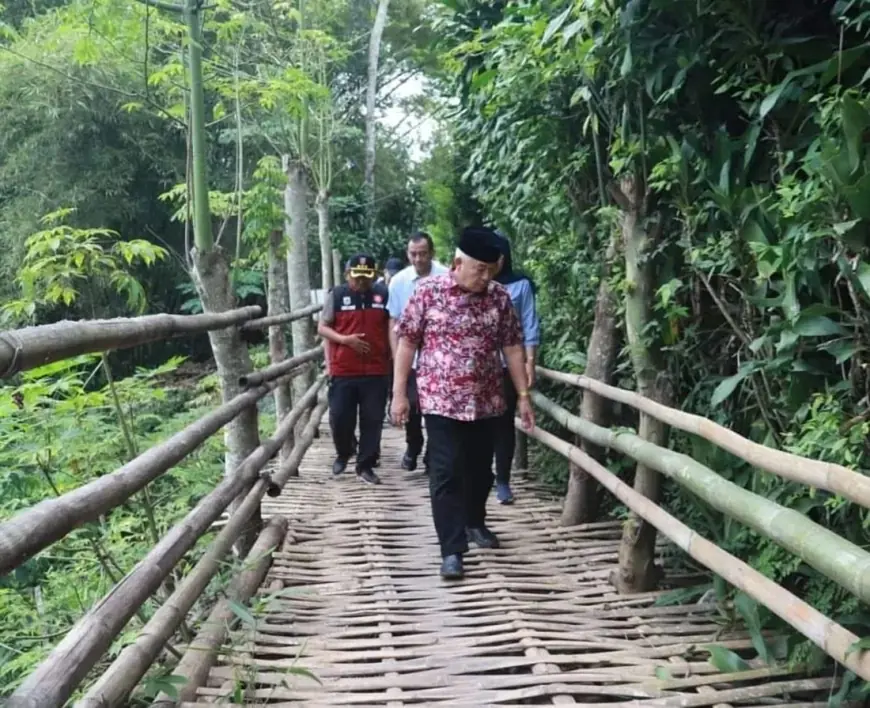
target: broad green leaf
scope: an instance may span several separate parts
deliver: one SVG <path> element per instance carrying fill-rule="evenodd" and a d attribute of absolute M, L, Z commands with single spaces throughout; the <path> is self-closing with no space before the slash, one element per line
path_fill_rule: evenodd
<path fill-rule="evenodd" d="M 631 71 L 633 65 L 633 61 L 631 49 L 631 45 L 629 43 L 626 47 L 622 63 L 620 69 L 620 75 L 623 77 L 627 76 Z"/>
<path fill-rule="evenodd" d="M 547 43 L 552 37 L 563 25 L 571 13 L 572 7 L 570 4 L 569 7 L 551 21 L 547 27 L 542 38 L 542 43 Z"/>
<path fill-rule="evenodd" d="M 751 641 L 759 656 L 767 665 L 772 664 L 772 657 L 769 649 L 762 635 L 762 627 L 757 602 L 745 593 L 741 592 L 734 598 L 734 603 L 735 607 L 743 619 L 750 634 Z"/>
<path fill-rule="evenodd" d="M 475 75 L 475 76 L 471 83 L 474 90 L 480 90 L 489 84 L 497 76 L 498 72 L 494 69 L 490 69 Z"/>
<path fill-rule="evenodd" d="M 843 339 L 827 342 L 818 348 L 830 353 L 835 359 L 837 364 L 842 364 L 850 359 L 860 348 L 858 344 L 853 341 Z"/>
<path fill-rule="evenodd" d="M 842 222 L 835 224 L 833 227 L 834 232 L 839 236 L 843 236 L 852 230 L 855 226 L 861 222 L 860 218 L 850 221 Z"/>
<path fill-rule="evenodd" d="M 807 317 L 801 316 L 793 326 L 792 331 L 801 336 L 809 337 L 822 336 L 842 335 L 848 332 L 839 324 L 827 317 L 823 316 L 817 316 Z"/>
<path fill-rule="evenodd" d="M 870 264 L 862 261 L 858 264 L 855 275 L 866 297 L 870 300 Z"/>
<path fill-rule="evenodd" d="M 761 103 L 759 110 L 760 118 L 764 119 L 769 112 L 774 108 L 780 99 L 783 93 L 790 83 L 790 78 L 787 77 L 784 81 L 777 86 L 773 91 L 769 93 Z"/>
<path fill-rule="evenodd" d="M 721 381 L 713 392 L 710 402 L 710 406 L 717 406 L 731 396 L 741 381 L 747 377 L 751 373 L 753 369 L 748 367 L 742 367 L 736 374 Z"/>
<path fill-rule="evenodd" d="M 710 645 L 705 647 L 710 653 L 709 662 L 718 670 L 723 673 L 735 673 L 750 670 L 750 665 L 738 655 L 732 651 L 719 645 Z"/>

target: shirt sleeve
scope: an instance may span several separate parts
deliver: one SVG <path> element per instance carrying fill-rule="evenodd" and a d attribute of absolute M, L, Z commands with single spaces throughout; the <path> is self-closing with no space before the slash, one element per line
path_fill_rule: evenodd
<path fill-rule="evenodd" d="M 335 299 L 333 290 L 329 290 L 325 297 L 323 305 L 320 315 L 320 322 L 330 327 L 335 321 Z"/>
<path fill-rule="evenodd" d="M 398 320 L 401 316 L 400 299 L 398 296 L 398 291 L 400 284 L 394 277 L 388 287 L 387 311 L 392 319 Z"/>
<path fill-rule="evenodd" d="M 520 317 L 524 340 L 524 345 L 528 347 L 540 345 L 540 330 L 539 321 L 536 309 L 536 305 L 534 292 L 528 280 L 524 280 L 518 309 Z"/>
<path fill-rule="evenodd" d="M 499 327 L 500 339 L 499 346 L 502 348 L 512 346 L 523 345 L 524 342 L 522 329 L 519 318 L 510 297 L 505 290 L 500 295 L 499 309 L 501 317 L 501 326 Z"/>
<path fill-rule="evenodd" d="M 410 298 L 399 319 L 395 329 L 397 335 L 406 339 L 416 345 L 422 340 L 425 326 L 425 315 L 428 289 L 424 287 L 418 287 Z"/>

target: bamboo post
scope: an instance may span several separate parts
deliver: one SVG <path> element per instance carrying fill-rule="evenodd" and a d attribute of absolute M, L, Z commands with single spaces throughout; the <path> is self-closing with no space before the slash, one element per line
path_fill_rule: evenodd
<path fill-rule="evenodd" d="M 88 483 L 59 497 L 45 500 L 0 524 L 0 576 L 9 572 L 41 550 L 67 535 L 72 530 L 96 519 L 129 499 L 152 481 L 177 464 L 239 414 L 271 392 L 272 384 L 264 384 L 243 393 L 111 473 Z"/>
<path fill-rule="evenodd" d="M 29 675 L 7 701 L 6 708 L 60 708 L 109 647 L 114 639 L 145 600 L 154 593 L 176 564 L 220 515 L 240 492 L 253 482 L 259 472 L 279 449 L 302 415 L 307 412 L 325 380 L 322 376 L 309 389 L 279 426 L 272 438 L 261 443 L 245 460 L 232 477 L 224 477 L 221 483 L 198 503 L 184 519 L 173 527 L 136 567 L 87 613 L 76 624 L 45 660 Z"/>
<path fill-rule="evenodd" d="M 870 680 L 870 652 L 849 649 L 859 638 L 768 578 L 706 539 L 626 484 L 579 448 L 539 428 L 535 428 L 529 434 L 583 468 L 634 512 L 651 524 L 694 559 L 765 606 L 837 661 L 865 680 Z"/>
<path fill-rule="evenodd" d="M 737 456 L 752 465 L 786 479 L 829 491 L 870 509 L 870 477 L 833 463 L 821 462 L 767 447 L 749 440 L 708 419 L 669 407 L 633 392 L 618 388 L 584 376 L 564 373 L 540 367 L 535 367 L 539 374 L 552 380 L 584 388 L 614 401 L 626 404 L 675 428 L 700 437 Z"/>
<path fill-rule="evenodd" d="M 239 325 L 263 314 L 260 306 L 251 306 L 212 314 L 186 315 L 158 314 L 132 318 L 119 318 L 104 320 L 67 321 L 0 332 L 0 378 L 8 378 L 16 373 L 79 355 L 126 348 L 170 338 L 213 331 Z"/>
<path fill-rule="evenodd" d="M 811 520 L 801 513 L 783 506 L 732 483 L 690 457 L 650 443 L 631 433 L 623 432 L 616 433 L 581 419 L 534 390 L 531 395 L 534 403 L 567 429 L 602 447 L 616 450 L 672 479 L 692 492 L 707 504 L 777 543 L 794 554 L 865 602 L 870 602 L 870 553 Z"/>

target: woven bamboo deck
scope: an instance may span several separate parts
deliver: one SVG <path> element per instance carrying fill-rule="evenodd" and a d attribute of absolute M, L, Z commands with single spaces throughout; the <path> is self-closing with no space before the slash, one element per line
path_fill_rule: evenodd
<path fill-rule="evenodd" d="M 759 668 L 738 674 L 721 675 L 708 662 L 702 646 L 711 642 L 754 657 L 747 635 L 721 632 L 714 605 L 657 606 L 658 593 L 618 597 L 606 580 L 617 559 L 619 524 L 608 522 L 572 528 L 558 527 L 559 502 L 540 496 L 529 483 L 517 479 L 515 506 L 491 505 L 489 523 L 504 543 L 502 550 L 475 550 L 466 557 L 466 580 L 448 584 L 438 577 L 439 560 L 424 475 L 398 469 L 403 447 L 402 432 L 385 428 L 380 487 L 364 486 L 352 473 L 333 481 L 329 472 L 333 454 L 327 427 L 302 465 L 300 478 L 291 480 L 281 497 L 266 501 L 263 512 L 288 516 L 290 531 L 261 592 L 263 611 L 256 628 L 240 631 L 211 673 L 196 703 L 184 703 L 186 708 L 220 704 L 259 706 L 517 706 L 521 705 L 700 706 L 825 706 L 833 684 L 830 678 L 806 679 L 782 669 Z M 315 674 L 321 684 L 299 671 L 299 667 Z"/>

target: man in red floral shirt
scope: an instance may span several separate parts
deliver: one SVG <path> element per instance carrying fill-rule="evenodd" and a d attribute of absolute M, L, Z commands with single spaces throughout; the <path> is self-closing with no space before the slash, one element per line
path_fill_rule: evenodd
<path fill-rule="evenodd" d="M 511 379 L 519 395 L 518 411 L 527 430 L 534 426 L 534 414 L 530 403 L 524 357 L 522 330 L 506 288 L 491 280 L 500 252 L 491 229 L 471 228 L 463 230 L 451 272 L 423 280 L 414 292 L 395 329 L 400 341 L 395 356 L 392 413 L 394 424 L 403 426 L 408 416 L 407 381 L 414 355 L 418 350 L 417 381 L 420 408 L 425 418 L 430 450 L 430 492 L 434 524 L 439 540 L 442 558 L 441 577 L 458 580 L 464 575 L 462 557 L 470 542 L 485 548 L 499 547 L 498 539 L 485 525 L 486 502 L 493 483 L 492 464 L 495 419 L 505 411 L 500 353 L 504 353 Z"/>

